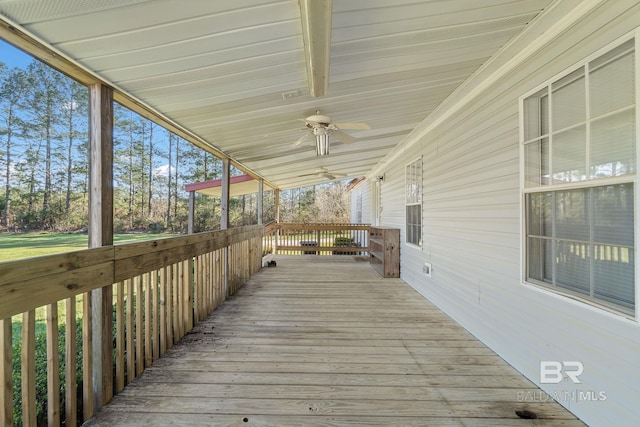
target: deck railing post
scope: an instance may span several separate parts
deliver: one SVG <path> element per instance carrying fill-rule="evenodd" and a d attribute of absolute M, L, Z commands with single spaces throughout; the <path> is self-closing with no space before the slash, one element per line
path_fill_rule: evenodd
<path fill-rule="evenodd" d="M 89 236 L 89 248 L 113 245 L 113 90 L 103 84 L 96 84 L 89 87 L 90 146 L 89 177 L 90 181 Z M 113 297 L 112 286 L 108 286 L 91 292 L 93 313 L 84 312 L 84 316 L 92 315 L 93 359 L 92 372 L 84 372 L 93 377 L 94 408 L 98 409 L 111 400 L 113 394 L 112 335 L 113 311 L 112 312 Z"/>

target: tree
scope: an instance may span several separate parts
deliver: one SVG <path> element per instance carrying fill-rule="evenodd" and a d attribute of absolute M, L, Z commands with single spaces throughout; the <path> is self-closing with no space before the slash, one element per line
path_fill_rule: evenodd
<path fill-rule="evenodd" d="M 350 197 L 345 187 L 344 182 L 335 182 L 330 185 L 325 187 L 320 191 L 316 195 L 314 204 L 317 211 L 317 215 L 321 222 L 350 223 Z"/>
<path fill-rule="evenodd" d="M 166 224 L 169 229 L 173 229 L 171 210 L 172 195 L 173 191 L 172 184 L 172 179 L 173 175 L 172 170 L 172 162 L 173 148 L 175 139 L 177 139 L 176 135 L 169 131 L 168 148 L 168 165 L 167 194 Z"/>
<path fill-rule="evenodd" d="M 31 77 L 32 89 L 29 95 L 29 111 L 32 115 L 30 119 L 32 126 L 30 128 L 43 143 L 45 151 L 43 158 L 45 164 L 44 173 L 44 186 L 42 196 L 42 209 L 41 216 L 43 228 L 52 228 L 54 221 L 54 214 L 51 203 L 52 187 L 52 161 L 54 153 L 58 155 L 54 142 L 60 139 L 60 135 L 56 134 L 56 127 L 61 124 L 62 120 L 60 113 L 64 104 L 64 100 L 58 88 L 62 85 L 62 75 L 58 72 L 45 64 L 35 60 L 28 66 L 27 71 Z"/>
<path fill-rule="evenodd" d="M 154 161 L 153 163 L 154 149 L 154 139 L 153 134 L 154 126 L 153 122 L 149 122 L 149 136 L 148 159 L 148 178 L 147 211 L 150 216 L 152 212 L 153 185 L 154 167 L 153 169 Z"/>
<path fill-rule="evenodd" d="M 134 196 L 135 192 L 134 179 L 134 164 L 136 164 L 135 153 L 137 126 L 133 112 L 117 104 L 114 106 L 114 198 L 115 216 L 114 220 L 121 220 L 126 217 L 126 227 L 123 223 L 113 224 L 118 228 L 125 228 L 132 229 L 134 220 Z M 116 192 L 122 197 L 115 197 Z"/>
<path fill-rule="evenodd" d="M 342 223 L 349 222 L 350 208 L 350 203 L 349 194 L 346 190 L 344 182 L 337 181 L 322 185 L 300 188 L 289 189 L 281 192 L 280 197 L 280 213 L 281 221 L 286 222 L 315 222 Z"/>
<path fill-rule="evenodd" d="M 177 186 L 179 174 L 180 154 L 181 156 L 180 149 L 180 140 L 175 145 L 175 167 L 174 169 L 176 186 L 176 190 L 174 194 L 175 198 L 174 199 L 174 219 L 177 220 L 178 216 L 178 195 Z M 171 162 L 169 165 L 171 166 Z"/>
<path fill-rule="evenodd" d="M 85 87 L 70 79 L 62 79 L 59 89 L 64 100 L 61 110 L 65 126 L 64 135 L 64 139 L 66 142 L 66 163 L 64 171 L 66 185 L 65 194 L 65 207 L 64 212 L 67 218 L 70 214 L 75 171 L 74 164 L 85 164 L 89 161 L 86 157 L 78 156 L 76 152 L 76 147 L 80 145 L 82 141 L 87 142 L 88 133 L 87 124 L 88 91 Z M 88 171 L 88 168 L 81 168 L 80 171 Z M 77 150 L 81 153 L 85 150 Z"/>
<path fill-rule="evenodd" d="M 0 119 L 1 123 L 0 132 L 4 141 L 4 177 L 5 183 L 4 202 L 5 200 L 2 216 L 2 225 L 7 228 L 11 226 L 10 220 L 11 216 L 11 212 L 13 153 L 15 141 L 16 137 L 20 137 L 21 132 L 25 125 L 24 121 L 19 113 L 24 107 L 24 102 L 28 87 L 27 76 L 24 70 L 15 67 L 8 71 L 6 66 L 0 63 Z"/>

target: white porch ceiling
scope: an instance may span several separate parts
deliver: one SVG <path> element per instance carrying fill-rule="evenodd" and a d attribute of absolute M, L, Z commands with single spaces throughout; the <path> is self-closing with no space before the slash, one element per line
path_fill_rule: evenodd
<path fill-rule="evenodd" d="M 0 14 L 111 84 L 171 119 L 282 189 L 325 182 L 325 178 L 308 174 L 320 166 L 353 177 L 366 175 L 476 69 L 529 23 L 552 0 L 333 0 L 333 5 L 328 92 L 322 98 L 309 95 L 298 0 L 0 0 Z M 373 129 L 345 131 L 359 140 L 346 145 L 332 138 L 330 156 L 316 157 L 313 138 L 294 148 L 293 143 L 305 133 L 303 119 L 318 110 L 338 122 L 367 122 Z"/>

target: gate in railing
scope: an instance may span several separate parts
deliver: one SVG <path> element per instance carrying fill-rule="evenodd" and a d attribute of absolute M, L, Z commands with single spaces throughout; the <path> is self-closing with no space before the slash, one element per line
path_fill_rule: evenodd
<path fill-rule="evenodd" d="M 59 425 L 74 426 L 82 419 L 93 417 L 96 386 L 107 390 L 105 401 L 138 376 L 188 331 L 221 303 L 227 295 L 232 294 L 261 267 L 263 226 L 251 226 L 221 231 L 85 250 L 0 264 L 0 425 Z M 112 355 L 106 353 L 100 361 L 103 373 L 100 386 L 93 384 L 92 373 L 96 362 L 92 356 L 92 305 L 91 290 L 103 288 L 113 295 L 113 313 L 106 312 L 102 324 L 113 325 L 113 338 L 106 348 L 113 348 Z M 83 391 L 77 394 L 79 384 Z"/>

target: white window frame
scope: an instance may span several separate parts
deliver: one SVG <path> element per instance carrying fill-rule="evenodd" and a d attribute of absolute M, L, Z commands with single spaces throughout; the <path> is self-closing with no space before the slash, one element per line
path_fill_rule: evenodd
<path fill-rule="evenodd" d="M 422 156 L 421 156 L 405 165 L 405 243 L 410 246 L 416 247 L 421 249 L 423 244 L 423 204 L 423 165 Z M 407 213 L 409 207 L 414 207 L 419 206 L 419 222 L 418 242 L 410 241 L 410 237 L 414 234 L 410 231 L 416 224 L 409 224 L 409 217 Z M 419 165 L 419 172 L 415 169 Z"/>
<path fill-rule="evenodd" d="M 640 98 L 640 30 L 634 30 L 591 55 L 572 67 L 558 74 L 544 83 L 520 97 L 519 102 L 520 161 L 521 223 L 521 282 L 527 286 L 533 286 L 551 294 L 569 298 L 625 317 L 637 320 L 639 315 L 640 295 L 638 280 L 640 268 L 639 263 L 640 259 L 637 244 L 640 240 L 639 222 L 640 192 L 638 181 L 640 162 Z M 525 100 L 533 96 L 547 88 L 547 94 L 551 94 L 551 85 L 581 68 L 588 69 L 585 65 L 630 40 L 634 40 L 635 94 L 634 98 L 635 124 L 635 173 L 605 178 L 594 178 L 568 183 L 556 184 L 550 181 L 546 185 L 528 186 L 526 180 L 525 143 L 536 138 L 525 139 Z M 634 210 L 633 226 L 634 230 L 633 242 L 634 258 L 634 307 L 633 311 L 582 294 L 569 291 L 563 288 L 553 287 L 528 279 L 527 228 L 527 211 L 526 200 L 527 194 L 536 193 L 548 193 L 565 190 L 591 188 L 595 188 L 612 184 L 633 184 Z M 587 74 L 585 83 L 586 91 L 586 103 L 589 104 L 589 83 Z M 553 181 L 553 158 L 550 158 L 549 176 Z M 553 116 L 552 107 L 549 99 L 548 116 Z M 588 175 L 589 155 L 587 148 L 586 174 Z M 553 129 L 547 129 L 548 137 L 552 140 Z M 548 156 L 552 156 L 551 146 L 548 150 Z M 590 133 L 587 129 L 587 140 L 590 141 Z M 593 119 L 587 118 L 587 122 Z"/>

